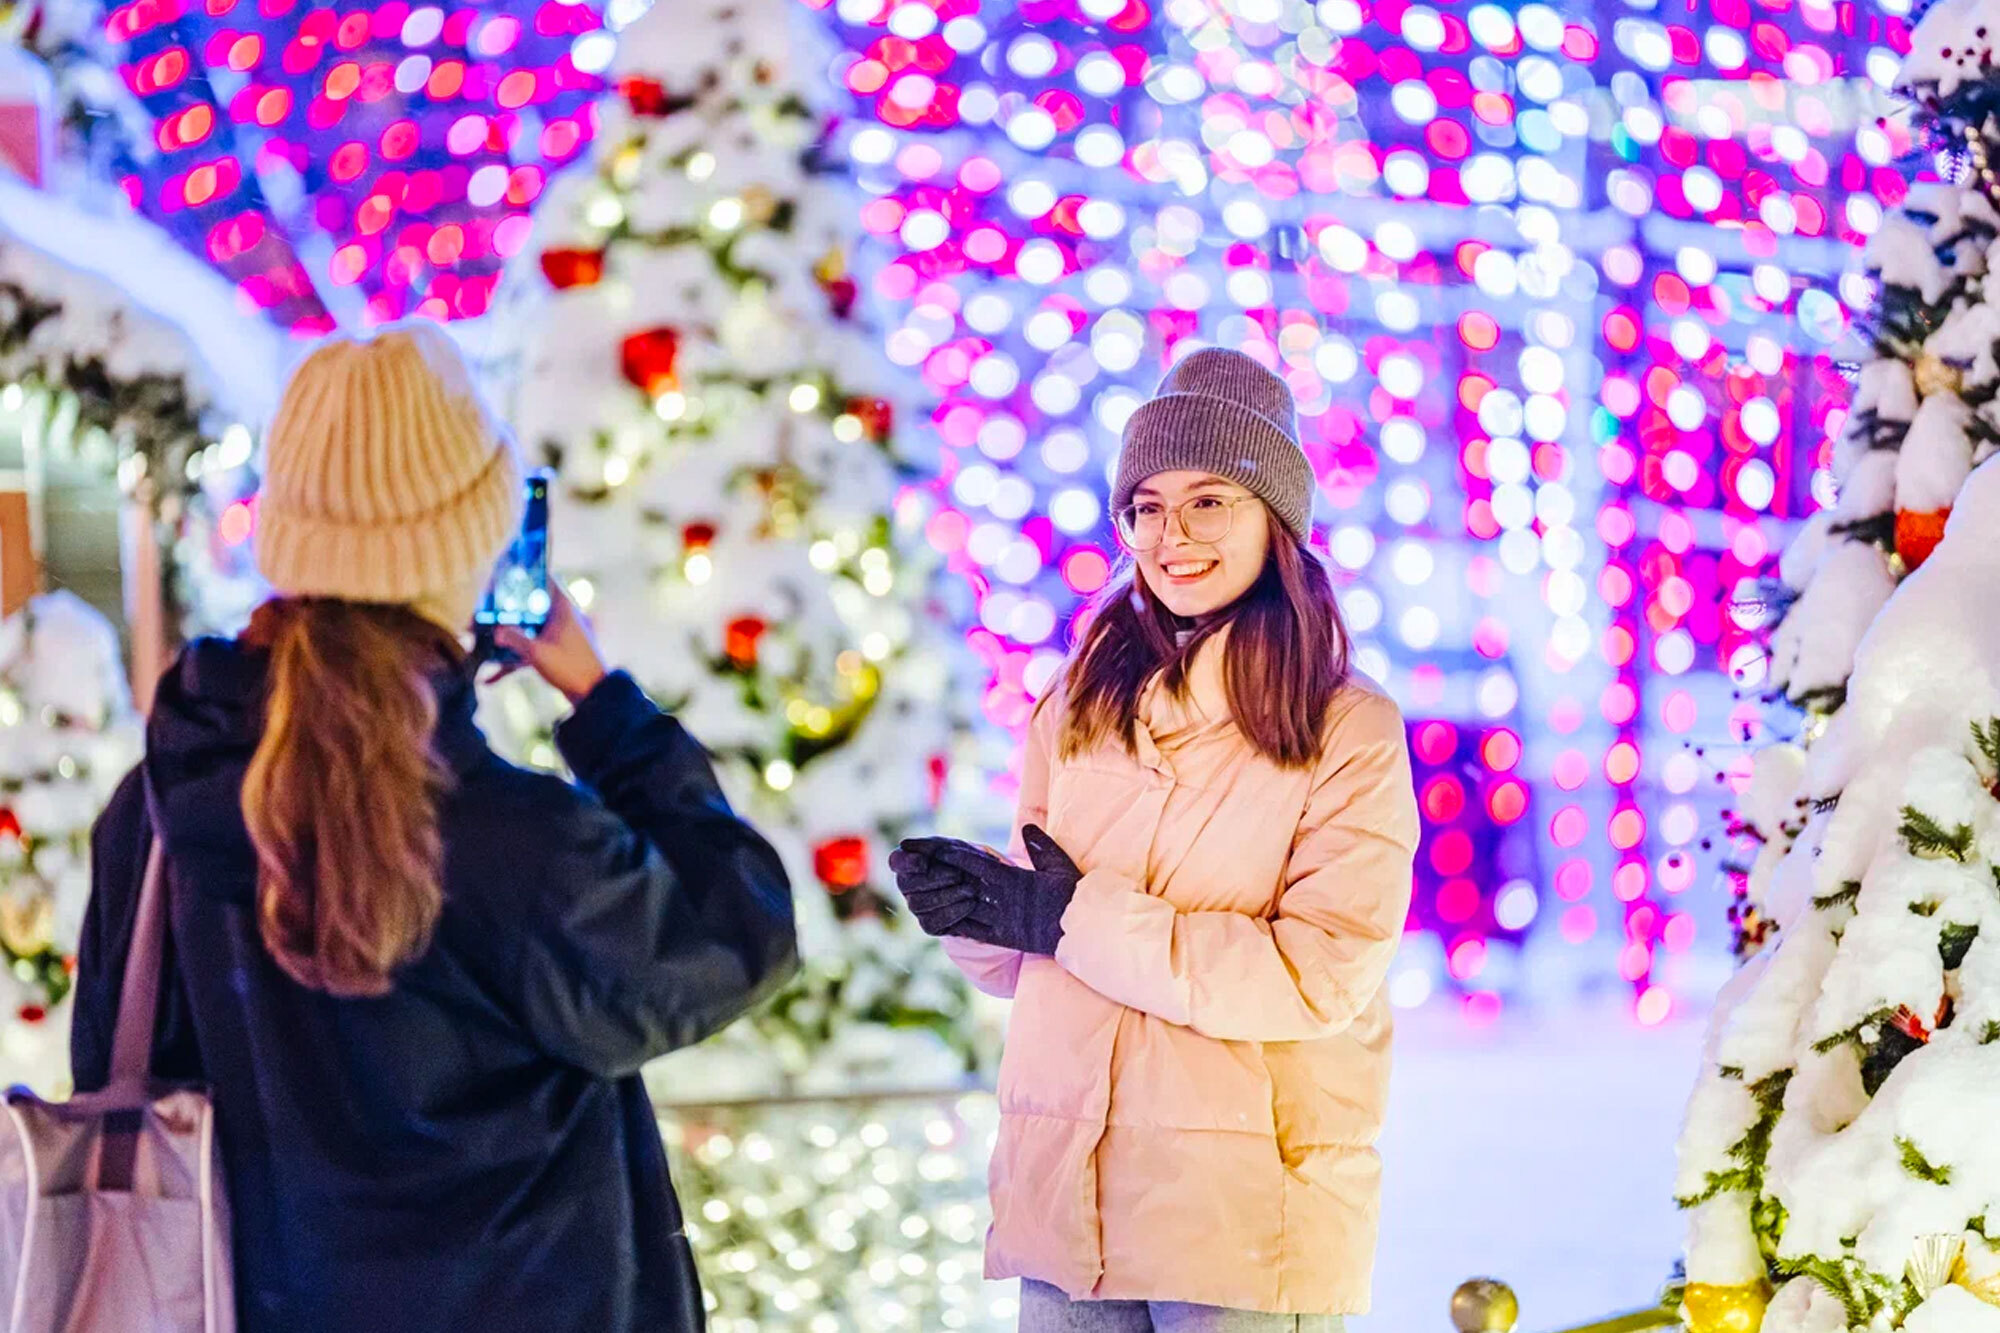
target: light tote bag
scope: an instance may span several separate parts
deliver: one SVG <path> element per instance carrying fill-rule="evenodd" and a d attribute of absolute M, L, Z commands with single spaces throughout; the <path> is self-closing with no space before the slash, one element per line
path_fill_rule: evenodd
<path fill-rule="evenodd" d="M 0 1327 L 11 1333 L 235 1333 L 228 1218 L 210 1100 L 200 1089 L 155 1087 L 150 1078 L 150 1057 L 168 914 L 165 862 L 157 839 L 150 851 L 116 1018 L 108 1087 L 63 1103 L 44 1102 L 22 1087 L 6 1094 L 6 1125 L 0 1128 Z"/>

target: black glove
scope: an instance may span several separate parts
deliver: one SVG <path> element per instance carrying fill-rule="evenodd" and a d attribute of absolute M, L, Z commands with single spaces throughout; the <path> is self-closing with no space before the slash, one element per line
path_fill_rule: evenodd
<path fill-rule="evenodd" d="M 914 865 L 905 895 L 928 933 L 949 934 L 1025 952 L 1053 956 L 1062 937 L 1061 919 L 1083 874 L 1058 844 L 1039 826 L 1027 825 L 1022 837 L 1034 868 L 1026 869 L 958 840 L 918 838 L 905 841 L 897 850 L 908 862 L 923 861 L 922 867 Z"/>
<path fill-rule="evenodd" d="M 971 911 L 977 902 L 977 890 L 964 871 L 936 860 L 918 845 L 938 846 L 952 841 L 944 839 L 910 839 L 903 842 L 889 857 L 889 866 L 896 879 L 897 886 L 923 930 L 934 937 L 949 934 Z"/>

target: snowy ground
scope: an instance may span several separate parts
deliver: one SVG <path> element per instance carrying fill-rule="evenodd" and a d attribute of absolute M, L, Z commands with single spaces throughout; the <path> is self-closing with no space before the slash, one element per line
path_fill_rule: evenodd
<path fill-rule="evenodd" d="M 1493 1029 L 1472 1032 L 1450 1011 L 1400 1016 L 1391 1107 L 1383 1144 L 1386 1175 L 1382 1242 L 1373 1315 L 1352 1322 L 1352 1333 L 1450 1333 L 1449 1294 L 1465 1277 L 1491 1275 L 1508 1281 L 1521 1297 L 1523 1333 L 1540 1333 L 1652 1304 L 1679 1250 L 1679 1219 L 1670 1198 L 1674 1143 L 1682 1110 L 1696 1072 L 1703 1018 L 1695 1014 L 1648 1031 L 1620 1012 L 1565 1008 L 1536 1015 L 1512 1014 Z"/>

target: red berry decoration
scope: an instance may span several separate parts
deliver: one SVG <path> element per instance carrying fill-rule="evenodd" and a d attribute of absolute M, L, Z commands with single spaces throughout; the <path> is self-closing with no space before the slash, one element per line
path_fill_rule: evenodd
<path fill-rule="evenodd" d="M 893 408 L 889 400 L 872 397 L 857 397 L 850 400 L 846 406 L 847 413 L 859 419 L 868 440 L 878 443 L 888 440 L 893 424 Z"/>
<path fill-rule="evenodd" d="M 702 522 L 694 522 L 684 526 L 682 533 L 683 548 L 690 553 L 705 550 L 712 544 L 717 534 L 717 529 L 713 524 Z"/>
<path fill-rule="evenodd" d="M 828 297 L 830 309 L 835 318 L 844 320 L 850 316 L 858 299 L 858 286 L 852 278 L 843 276 L 821 282 L 822 288 Z"/>
<path fill-rule="evenodd" d="M 558 248 L 544 251 L 541 256 L 542 271 L 552 287 L 561 290 L 595 285 L 601 281 L 604 270 L 605 253 L 602 249 Z"/>
<path fill-rule="evenodd" d="M 814 851 L 814 872 L 830 892 L 838 894 L 848 892 L 866 883 L 869 875 L 869 851 L 867 841 L 861 837 L 848 836 L 831 839 L 820 844 Z"/>
<path fill-rule="evenodd" d="M 1951 508 L 1947 507 L 1933 511 L 1898 510 L 1895 517 L 1894 539 L 1896 552 L 1903 560 L 1906 570 L 1914 570 L 1924 562 L 1942 539 Z"/>
<path fill-rule="evenodd" d="M 744 616 L 731 621 L 726 630 L 725 653 L 729 660 L 741 669 L 748 670 L 757 666 L 759 642 L 768 629 L 768 623 L 758 616 Z"/>
<path fill-rule="evenodd" d="M 625 377 L 650 396 L 658 397 L 677 388 L 676 366 L 678 350 L 678 334 L 673 328 L 659 327 L 630 335 L 621 342 L 621 368 Z"/>
<path fill-rule="evenodd" d="M 23 1004 L 18 1011 L 18 1016 L 21 1021 L 28 1024 L 38 1024 L 46 1018 L 46 1009 L 42 1006 L 34 1004 Z"/>
<path fill-rule="evenodd" d="M 23 832 L 23 827 L 18 817 L 10 808 L 0 806 L 0 839 L 14 838 L 19 839 Z"/>
<path fill-rule="evenodd" d="M 620 81 L 618 87 L 633 115 L 644 117 L 662 117 L 669 113 L 670 103 L 665 88 L 659 81 L 638 76 L 629 76 Z"/>

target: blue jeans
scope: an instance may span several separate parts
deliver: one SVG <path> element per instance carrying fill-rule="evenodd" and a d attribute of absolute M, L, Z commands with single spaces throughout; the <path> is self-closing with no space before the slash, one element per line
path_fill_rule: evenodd
<path fill-rule="evenodd" d="M 1057 1288 L 1027 1278 L 1022 1281 L 1019 1333 L 1344 1333 L 1344 1320 L 1338 1315 L 1291 1315 L 1235 1310 L 1176 1302 L 1107 1300 L 1073 1301 Z"/>

